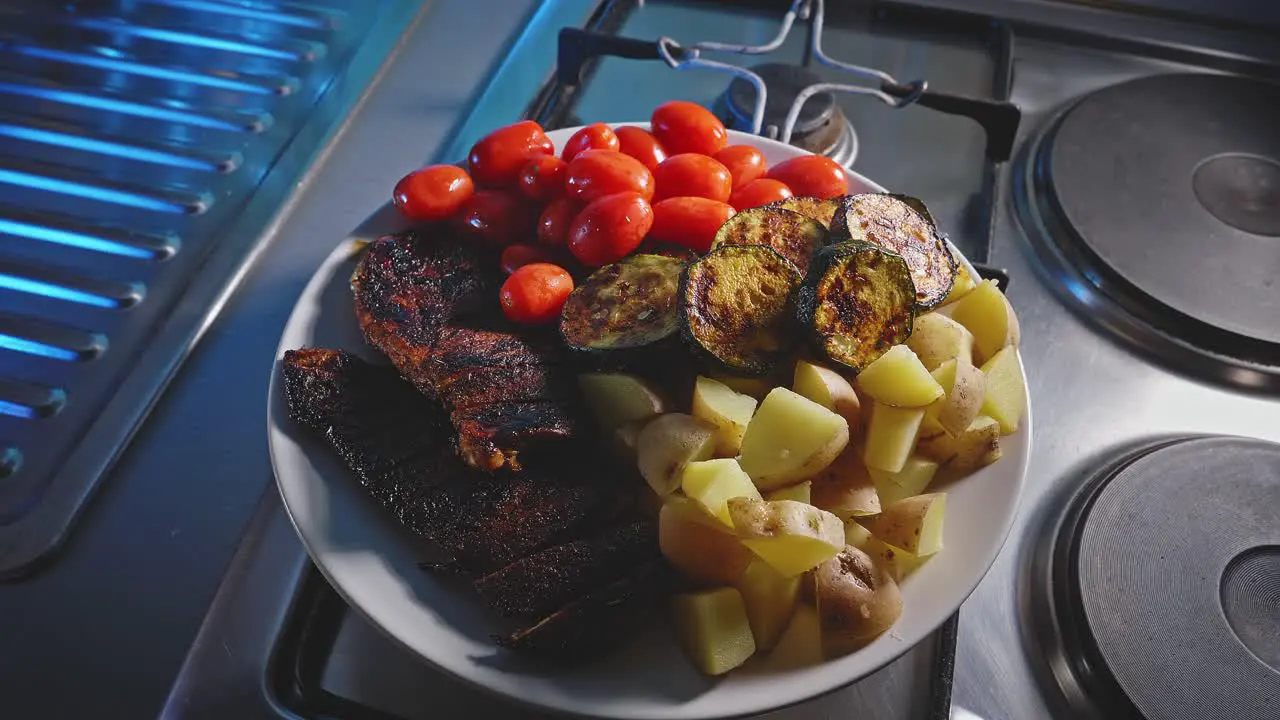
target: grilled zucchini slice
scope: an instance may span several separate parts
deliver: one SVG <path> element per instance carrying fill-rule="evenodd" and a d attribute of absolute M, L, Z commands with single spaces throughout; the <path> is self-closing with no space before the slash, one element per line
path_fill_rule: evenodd
<path fill-rule="evenodd" d="M 889 194 L 860 194 L 844 197 L 841 209 L 833 219 L 832 231 L 834 235 L 874 244 L 900 255 L 908 265 L 915 288 L 916 304 L 921 310 L 935 307 L 945 300 L 954 284 L 958 268 L 957 262 L 938 232 L 932 218 L 919 200 L 905 196 Z"/>
<path fill-rule="evenodd" d="M 850 241 L 823 248 L 816 256 L 797 298 L 798 317 L 816 346 L 829 358 L 855 371 L 860 371 L 894 345 L 904 342 L 911 334 L 915 306 L 916 292 L 908 265 L 902 257 L 876 245 Z"/>
<path fill-rule="evenodd" d="M 647 240 L 637 249 L 636 254 L 649 254 L 673 258 L 685 263 L 693 262 L 698 259 L 699 254 L 691 249 L 684 246 L 672 243 L 667 243 Z"/>
<path fill-rule="evenodd" d="M 789 210 L 801 214 L 818 222 L 829 229 L 840 206 L 840 199 L 836 198 L 827 199 L 810 197 L 791 197 L 765 204 L 764 208 Z"/>
<path fill-rule="evenodd" d="M 814 253 L 827 242 L 827 230 L 819 222 L 791 210 L 760 207 L 745 210 L 734 215 L 720 227 L 712 244 L 712 249 L 728 246 L 763 246 L 772 248 L 792 263 L 802 272 L 806 270 Z"/>
<path fill-rule="evenodd" d="M 770 247 L 758 245 L 720 247 L 686 268 L 680 283 L 680 318 L 685 337 L 698 351 L 723 369 L 750 376 L 766 375 L 789 355 L 796 342 L 795 293 L 803 278 L 795 265 Z"/>
<path fill-rule="evenodd" d="M 616 352 L 650 348 L 676 336 L 679 325 L 677 303 L 680 273 L 685 264 L 678 259 L 650 254 L 636 254 L 598 269 L 570 294 L 561 310 L 560 334 L 571 349 L 587 352 Z"/>

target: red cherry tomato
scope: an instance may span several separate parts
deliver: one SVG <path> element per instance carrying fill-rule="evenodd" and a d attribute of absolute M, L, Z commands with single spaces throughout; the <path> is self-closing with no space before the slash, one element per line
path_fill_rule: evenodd
<path fill-rule="evenodd" d="M 624 257 L 637 247 L 652 227 L 654 219 L 653 209 L 644 197 L 633 191 L 604 196 L 588 204 L 574 219 L 570 229 L 568 242 L 570 251 L 580 262 L 589 267 L 599 267 L 616 261 Z"/>
<path fill-rule="evenodd" d="M 654 135 L 648 131 L 638 127 L 630 126 L 615 128 L 615 134 L 619 141 L 619 150 L 623 153 L 636 159 L 651 171 L 668 157 L 666 150 Z"/>
<path fill-rule="evenodd" d="M 570 161 L 581 152 L 591 149 L 596 149 L 618 151 L 620 146 L 619 138 L 609 126 L 603 123 L 596 123 L 587 126 L 574 133 L 566 143 L 562 151 L 561 158 L 566 161 Z"/>
<path fill-rule="evenodd" d="M 548 204 L 543 210 L 539 218 L 537 228 L 537 238 L 544 245 L 554 247 L 562 247 L 566 245 L 570 226 L 574 218 L 583 207 L 582 203 L 570 198 L 559 198 Z"/>
<path fill-rule="evenodd" d="M 539 262 L 525 265 L 515 270 L 502 285 L 500 292 L 500 302 L 506 316 L 514 322 L 530 325 L 546 324 L 558 319 L 561 308 L 574 287 L 573 278 L 564 268 L 548 263 Z"/>
<path fill-rule="evenodd" d="M 827 157 L 815 155 L 808 155 L 790 159 L 776 165 L 767 172 L 766 178 L 777 180 L 788 186 L 795 195 L 804 197 L 831 198 L 847 194 L 848 190 L 848 179 L 844 170 L 839 164 Z"/>
<path fill-rule="evenodd" d="M 522 167 L 532 156 L 554 154 L 554 145 L 535 121 L 523 121 L 497 129 L 484 137 L 472 147 L 469 157 L 469 166 L 475 182 L 485 187 L 498 188 L 514 185 Z"/>
<path fill-rule="evenodd" d="M 393 203 L 406 218 L 416 221 L 437 221 L 453 215 L 474 193 L 474 182 L 464 169 L 451 165 L 433 165 L 415 171 L 407 175 L 398 182 L 393 191 Z"/>
<path fill-rule="evenodd" d="M 654 195 L 654 176 L 638 160 L 619 152 L 603 150 L 588 150 L 581 153 L 570 162 L 566 171 L 565 188 L 568 196 L 584 202 L 590 202 L 605 196 L 625 192 L 635 192 L 647 200 Z"/>
<path fill-rule="evenodd" d="M 653 204 L 653 224 L 648 236 L 651 240 L 680 244 L 702 254 L 709 251 L 716 234 L 723 223 L 735 214 L 733 207 L 725 203 L 701 197 L 672 197 Z"/>
<path fill-rule="evenodd" d="M 500 257 L 500 266 L 502 271 L 509 275 L 522 266 L 537 262 L 544 262 L 548 260 L 546 253 L 539 247 L 526 244 L 513 244 L 504 249 Z"/>
<path fill-rule="evenodd" d="M 651 121 L 652 131 L 668 152 L 673 154 L 688 153 L 714 154 L 727 145 L 727 132 L 723 123 L 708 110 L 700 105 L 684 101 L 671 101 L 661 105 L 652 112 Z"/>
<path fill-rule="evenodd" d="M 732 145 L 726 147 L 715 154 L 714 159 L 724 165 L 730 172 L 732 176 L 732 188 L 736 190 L 755 180 L 764 176 L 767 169 L 766 159 L 761 151 L 754 147 L 747 145 Z"/>
<path fill-rule="evenodd" d="M 534 201 L 548 201 L 560 196 L 563 192 L 565 174 L 567 163 L 553 155 L 539 155 L 527 161 L 520 171 L 518 179 L 518 188 L 522 195 Z"/>
<path fill-rule="evenodd" d="M 732 178 L 729 170 L 722 164 L 707 155 L 688 153 L 670 156 L 653 172 L 656 185 L 655 198 L 659 200 L 670 197 L 703 197 L 721 202 L 728 201 L 732 188 Z"/>
<path fill-rule="evenodd" d="M 779 200 L 795 196 L 789 187 L 780 181 L 766 178 L 760 178 L 734 191 L 728 202 L 738 211 L 767 204 Z"/>
<path fill-rule="evenodd" d="M 528 238 L 533 234 L 532 208 L 515 192 L 500 190 L 479 190 L 462 207 L 457 218 L 465 230 L 484 243 L 498 248 Z"/>

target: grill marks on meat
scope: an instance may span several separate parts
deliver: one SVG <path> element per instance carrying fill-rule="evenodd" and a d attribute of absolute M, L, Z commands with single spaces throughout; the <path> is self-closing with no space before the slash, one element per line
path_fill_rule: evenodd
<path fill-rule="evenodd" d="M 502 321 L 481 309 L 490 306 L 499 283 L 463 245 L 451 237 L 429 239 L 414 233 L 384 237 L 371 244 L 352 279 L 357 317 L 368 342 L 386 354 L 406 379 L 427 396 L 438 399 L 445 407 L 456 430 L 459 452 L 468 464 L 486 470 L 521 469 L 520 451 L 539 448 L 574 437 L 578 431 L 570 400 L 574 395 L 560 344 L 527 338 L 505 328 Z"/>

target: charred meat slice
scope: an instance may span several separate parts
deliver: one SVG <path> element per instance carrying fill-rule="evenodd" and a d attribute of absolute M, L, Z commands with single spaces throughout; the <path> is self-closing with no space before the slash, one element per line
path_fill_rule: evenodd
<path fill-rule="evenodd" d="M 612 527 L 595 536 L 551 547 L 517 561 L 477 580 L 474 585 L 482 597 L 503 616 L 533 619 L 547 615 L 563 605 L 600 587 L 612 583 L 644 563 L 658 558 L 660 553 L 654 524 L 645 520 Z"/>
<path fill-rule="evenodd" d="M 556 402 L 539 401 L 535 402 L 499 402 L 455 410 L 450 416 L 458 435 L 457 445 L 459 454 L 471 466 L 485 470 L 497 470 L 505 466 L 519 470 L 523 465 L 522 452 L 527 449 L 536 450 L 547 441 L 569 438 L 574 434 L 575 416 L 567 406 Z"/>

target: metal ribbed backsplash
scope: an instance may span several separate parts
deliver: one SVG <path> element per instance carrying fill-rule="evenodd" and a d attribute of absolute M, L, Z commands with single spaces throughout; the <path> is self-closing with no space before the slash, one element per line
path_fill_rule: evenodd
<path fill-rule="evenodd" d="M 357 86 L 367 80 L 412 16 L 414 3 L 350 0 L 291 2 L 212 0 L 90 0 L 68 3 L 0 0 L 0 575 L 11 573 L 54 545 L 185 352 L 223 290 L 256 246 L 264 227 L 359 89 L 328 92 L 339 78 Z"/>

